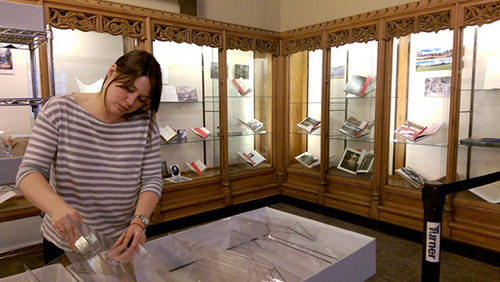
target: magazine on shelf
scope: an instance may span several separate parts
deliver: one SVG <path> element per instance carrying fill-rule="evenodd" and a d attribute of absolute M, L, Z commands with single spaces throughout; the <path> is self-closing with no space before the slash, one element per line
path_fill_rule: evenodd
<path fill-rule="evenodd" d="M 363 149 L 357 149 L 355 150 L 350 148 L 346 148 L 337 167 L 339 169 L 352 174 L 365 173 L 369 173 L 372 168 L 373 164 L 374 152 L 372 151 L 367 152 Z"/>
<path fill-rule="evenodd" d="M 236 152 L 239 156 L 249 164 L 255 167 L 266 160 L 261 154 L 254 150 L 249 153 L 248 154 L 237 151 Z"/>
<path fill-rule="evenodd" d="M 424 184 L 429 181 L 424 175 L 418 172 L 414 169 L 408 166 L 407 167 L 403 167 L 395 170 L 396 173 L 402 177 L 416 188 L 420 189 L 423 188 Z"/>
<path fill-rule="evenodd" d="M 160 127 L 159 129 L 161 138 L 166 142 L 169 142 L 176 137 L 178 133 L 168 125 L 164 126 L 166 127 Z"/>
<path fill-rule="evenodd" d="M 245 80 L 241 77 L 236 79 L 234 77 L 231 81 L 232 83 L 236 88 L 241 95 L 244 96 L 252 91 L 252 90 Z"/>
<path fill-rule="evenodd" d="M 249 121 L 244 121 L 240 119 L 238 119 L 239 121 L 248 127 L 254 132 L 258 132 L 264 128 L 264 124 L 261 122 L 255 119 L 247 120 Z"/>
<path fill-rule="evenodd" d="M 352 75 L 348 81 L 343 91 L 349 94 L 353 94 L 360 97 L 364 97 L 375 90 L 376 88 L 376 77 L 355 75 Z"/>
<path fill-rule="evenodd" d="M 308 152 L 305 152 L 295 157 L 296 160 L 303 165 L 310 169 L 320 164 L 320 158 L 317 156 Z"/>
<path fill-rule="evenodd" d="M 197 160 L 197 161 L 189 163 L 187 162 L 185 162 L 189 169 L 195 172 L 200 176 L 201 176 L 203 172 L 204 172 L 207 167 L 206 166 L 201 160 Z"/>
<path fill-rule="evenodd" d="M 462 139 L 460 140 L 460 144 L 467 145 L 475 146 L 490 147 L 500 147 L 500 138 L 496 138 L 486 137 L 484 138 L 476 136 L 471 136 L 468 138 Z"/>
<path fill-rule="evenodd" d="M 198 101 L 197 92 L 196 87 L 192 86 L 181 86 L 167 85 L 163 85 L 161 97 L 160 102 L 194 102 Z"/>
<path fill-rule="evenodd" d="M 311 117 L 307 117 L 297 124 L 298 127 L 304 130 L 309 133 L 311 133 L 318 129 L 320 127 L 321 121 Z"/>
<path fill-rule="evenodd" d="M 414 122 L 408 121 L 404 123 L 395 130 L 395 133 L 413 142 L 417 142 L 422 140 L 435 134 L 446 123 L 440 122 L 427 126 L 423 126 Z"/>
<path fill-rule="evenodd" d="M 193 132 L 199 136 L 204 139 L 211 135 L 211 132 L 207 129 L 204 127 L 190 127 L 190 128 Z"/>
<path fill-rule="evenodd" d="M 352 116 L 347 119 L 339 129 L 339 132 L 348 136 L 355 139 L 364 136 L 368 134 L 373 130 L 375 121 L 373 120 L 369 122 L 359 120 Z"/>

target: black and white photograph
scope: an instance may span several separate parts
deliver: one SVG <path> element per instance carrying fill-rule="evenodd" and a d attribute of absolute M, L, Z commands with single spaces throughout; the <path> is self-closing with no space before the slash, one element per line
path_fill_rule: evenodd
<path fill-rule="evenodd" d="M 194 102 L 198 101 L 197 92 L 196 87 L 190 86 L 177 86 L 175 87 L 177 94 L 179 103 L 180 102 Z"/>
<path fill-rule="evenodd" d="M 12 74 L 14 73 L 13 62 L 12 53 L 10 49 L 8 48 L 0 48 L 0 74 Z"/>
<path fill-rule="evenodd" d="M 433 77 L 425 78 L 425 87 L 424 96 L 427 97 L 449 97 L 451 92 L 451 77 L 447 76 L 448 77 Z"/>
<path fill-rule="evenodd" d="M 374 153 L 372 150 L 364 155 L 360 164 L 357 170 L 357 173 L 369 173 L 371 170 L 373 165 L 374 157 Z"/>
<path fill-rule="evenodd" d="M 236 79 L 238 78 L 249 79 L 249 65 L 235 64 L 234 73 L 234 78 Z"/>
<path fill-rule="evenodd" d="M 219 77 L 219 67 L 218 62 L 211 62 L 210 67 L 210 78 L 213 79 L 218 79 Z"/>
<path fill-rule="evenodd" d="M 362 158 L 363 152 L 361 151 L 355 150 L 348 148 L 346 148 L 339 164 L 337 168 L 344 171 L 352 174 L 356 174 L 360 163 L 360 159 Z"/>

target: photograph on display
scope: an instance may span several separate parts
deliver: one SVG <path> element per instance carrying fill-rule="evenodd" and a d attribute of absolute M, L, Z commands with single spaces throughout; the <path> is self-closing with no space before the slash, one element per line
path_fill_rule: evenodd
<path fill-rule="evenodd" d="M 343 59 L 332 61 L 332 63 L 330 71 L 330 78 L 344 78 L 345 74 L 345 58 Z"/>
<path fill-rule="evenodd" d="M 219 77 L 219 69 L 218 62 L 211 62 L 210 69 L 210 77 L 213 79 L 218 79 Z"/>
<path fill-rule="evenodd" d="M 190 86 L 175 86 L 175 89 L 177 93 L 178 101 L 181 102 L 194 102 L 198 101 L 197 92 L 196 87 Z"/>
<path fill-rule="evenodd" d="M 425 89 L 424 96 L 427 97 L 449 97 L 451 92 L 451 77 L 447 76 L 449 77 L 433 77 L 425 78 Z"/>
<path fill-rule="evenodd" d="M 14 73 L 13 62 L 12 53 L 10 49 L 8 48 L 0 48 L 0 74 L 12 74 Z"/>
<path fill-rule="evenodd" d="M 235 64 L 234 73 L 234 78 L 238 78 L 249 79 L 249 75 L 250 69 L 249 71 L 250 66 L 248 65 L 239 64 Z"/>
<path fill-rule="evenodd" d="M 352 174 L 356 174 L 363 157 L 365 154 L 364 150 L 355 150 L 350 148 L 346 148 L 339 164 L 337 168 L 344 171 Z"/>
<path fill-rule="evenodd" d="M 443 47 L 445 48 L 437 47 L 439 48 L 425 49 L 417 50 L 416 63 L 416 71 L 427 71 L 444 70 L 451 69 L 452 63 L 452 54 L 453 50 L 452 47 Z"/>

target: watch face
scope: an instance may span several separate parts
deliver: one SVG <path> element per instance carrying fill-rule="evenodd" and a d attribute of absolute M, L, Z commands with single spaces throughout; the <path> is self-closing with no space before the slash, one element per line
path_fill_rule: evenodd
<path fill-rule="evenodd" d="M 146 217 L 142 217 L 142 220 L 145 226 L 147 226 L 149 223 L 149 219 Z"/>

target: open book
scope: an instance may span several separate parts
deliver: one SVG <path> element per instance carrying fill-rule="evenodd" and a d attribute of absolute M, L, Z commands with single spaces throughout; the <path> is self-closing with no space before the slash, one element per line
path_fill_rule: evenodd
<path fill-rule="evenodd" d="M 423 126 L 419 124 L 410 121 L 406 121 L 402 125 L 395 130 L 395 133 L 413 142 L 417 142 L 433 135 L 446 123 L 443 122 L 435 123 L 429 126 Z"/>
<path fill-rule="evenodd" d="M 264 124 L 261 122 L 255 119 L 253 119 L 246 121 L 246 122 L 240 119 L 238 119 L 239 121 L 248 127 L 254 132 L 258 132 L 264 128 Z"/>
<path fill-rule="evenodd" d="M 196 87 L 192 86 L 183 86 L 163 85 L 162 90 L 161 98 L 160 102 L 194 102 L 198 101 L 197 92 Z"/>
<path fill-rule="evenodd" d="M 337 167 L 339 169 L 352 174 L 365 173 L 369 173 L 372 169 L 374 157 L 374 152 L 370 151 L 368 152 L 362 149 L 355 150 L 350 148 L 346 148 L 340 161 Z"/>
<path fill-rule="evenodd" d="M 212 134 L 211 133 L 208 129 L 207 129 L 204 127 L 190 127 L 191 130 L 199 136 L 204 139 Z"/>
<path fill-rule="evenodd" d="M 178 133 L 174 130 L 168 125 L 164 126 L 166 127 L 161 127 L 159 128 L 159 132 L 161 137 L 165 142 L 169 142 L 170 141 L 176 137 Z"/>
<path fill-rule="evenodd" d="M 266 160 L 261 154 L 254 150 L 249 153 L 248 154 L 237 151 L 236 152 L 241 158 L 254 167 L 255 167 Z"/>
<path fill-rule="evenodd" d="M 320 164 L 320 158 L 308 152 L 305 152 L 295 157 L 296 160 L 303 165 L 310 169 Z"/>
<path fill-rule="evenodd" d="M 395 172 L 406 180 L 416 188 L 420 189 L 423 188 L 424 184 L 429 181 L 424 175 L 418 172 L 414 169 L 408 166 L 407 167 L 403 167 L 395 170 Z"/>
<path fill-rule="evenodd" d="M 306 132 L 311 133 L 318 129 L 320 126 L 321 121 L 311 117 L 307 117 L 297 124 L 298 127 L 306 131 Z"/>
<path fill-rule="evenodd" d="M 338 131 L 352 138 L 358 138 L 368 134 L 372 131 L 374 127 L 375 121 L 373 120 L 369 122 L 363 121 L 361 121 L 351 116 L 344 123 Z"/>
<path fill-rule="evenodd" d="M 376 77 L 355 75 L 352 75 L 348 81 L 344 89 L 344 92 L 351 94 L 353 94 L 360 97 L 364 97 L 375 90 L 376 88 Z"/>
<path fill-rule="evenodd" d="M 242 77 L 235 79 L 234 77 L 231 81 L 232 83 L 236 88 L 241 95 L 244 96 L 252 91 L 252 90 L 250 87 Z"/>
<path fill-rule="evenodd" d="M 197 161 L 189 163 L 187 162 L 185 162 L 186 164 L 190 169 L 191 170 L 195 172 L 199 175 L 201 176 L 203 172 L 206 168 L 206 166 L 201 160 L 197 160 Z"/>

